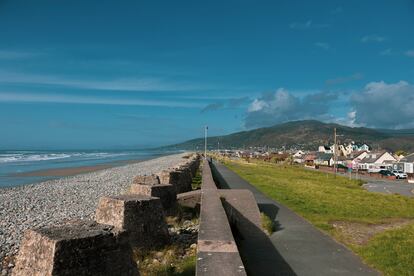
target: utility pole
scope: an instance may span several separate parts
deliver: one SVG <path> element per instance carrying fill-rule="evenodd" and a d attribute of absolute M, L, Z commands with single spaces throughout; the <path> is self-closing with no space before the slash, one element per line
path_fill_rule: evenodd
<path fill-rule="evenodd" d="M 334 128 L 334 170 L 335 176 L 336 178 L 337 170 L 337 135 L 336 128 Z"/>
<path fill-rule="evenodd" d="M 206 124 L 205 129 L 205 147 L 204 154 L 206 160 L 207 158 L 207 137 L 208 131 L 208 127 Z"/>

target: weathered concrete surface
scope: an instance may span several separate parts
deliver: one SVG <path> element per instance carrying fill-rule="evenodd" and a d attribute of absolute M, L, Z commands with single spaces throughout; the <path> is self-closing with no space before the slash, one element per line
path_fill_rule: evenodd
<path fill-rule="evenodd" d="M 167 225 L 165 221 L 164 211 L 160 199 L 141 195 L 122 195 L 120 196 L 104 197 L 100 199 L 96 215 L 96 221 L 100 223 L 114 226 L 119 229 L 125 230 L 128 235 L 130 243 L 135 247 L 148 248 L 161 246 L 169 242 L 169 238 Z"/>
<path fill-rule="evenodd" d="M 160 198 L 162 205 L 165 210 L 169 209 L 174 206 L 177 200 L 177 196 L 175 188 L 172 185 L 168 184 L 146 185 L 136 184 L 132 184 L 130 190 L 130 194 L 142 195 L 150 197 L 156 197 Z"/>
<path fill-rule="evenodd" d="M 191 172 L 189 168 L 178 168 L 180 169 L 175 169 L 171 171 L 164 171 L 159 174 L 159 176 L 161 184 L 170 184 L 174 186 L 177 194 L 185 192 L 188 192 L 192 190 L 192 176 Z"/>
<path fill-rule="evenodd" d="M 250 233 L 249 229 L 251 225 L 257 228 L 262 229 L 260 212 L 257 204 L 253 194 L 251 191 L 247 190 L 234 189 L 230 190 L 231 189 L 223 190 L 219 190 L 220 197 L 224 199 L 223 205 L 225 209 L 227 215 L 232 225 L 237 226 L 242 235 Z"/>
<path fill-rule="evenodd" d="M 214 181 L 209 163 L 208 161 L 204 160 L 202 172 L 202 182 L 201 189 L 204 190 L 217 190 L 217 187 Z"/>
<path fill-rule="evenodd" d="M 277 226 L 277 231 L 270 237 L 271 247 L 262 250 L 255 244 L 241 245 L 240 250 L 247 262 L 246 267 L 252 268 L 252 271 L 249 270 L 249 275 L 352 275 L 378 275 L 378 273 L 363 263 L 358 256 L 354 254 L 344 246 L 336 242 L 330 237 L 317 229 L 305 220 L 283 205 L 267 197 L 249 183 L 233 172 L 221 164 L 214 162 L 213 171 L 222 188 L 241 189 L 248 189 L 254 194 L 260 210 L 268 215 L 274 221 Z M 264 266 L 268 273 L 262 274 Z M 261 259 L 265 262 L 254 262 Z"/>
<path fill-rule="evenodd" d="M 134 184 L 149 185 L 155 185 L 160 184 L 160 180 L 158 176 L 154 174 L 152 175 L 139 175 L 134 178 L 133 182 Z"/>
<path fill-rule="evenodd" d="M 83 221 L 64 226 L 35 229 L 26 231 L 12 275 L 19 276 L 35 275 L 33 276 L 57 275 L 139 275 L 136 265 L 132 259 L 132 251 L 124 232 L 115 230 L 113 226 L 104 225 L 89 221 Z"/>
<path fill-rule="evenodd" d="M 196 208 L 199 204 L 200 206 L 201 198 L 201 190 L 194 190 L 194 191 L 183 193 L 177 195 L 177 203 L 182 206 L 192 208 Z"/>
<path fill-rule="evenodd" d="M 199 275 L 246 275 L 245 269 L 241 259 L 225 212 L 217 189 L 213 180 L 208 162 L 204 160 L 202 175 L 200 221 L 199 229 L 196 274 Z"/>

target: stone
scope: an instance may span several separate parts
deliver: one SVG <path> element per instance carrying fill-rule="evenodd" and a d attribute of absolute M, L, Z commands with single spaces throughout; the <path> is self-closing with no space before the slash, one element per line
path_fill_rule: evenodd
<path fill-rule="evenodd" d="M 143 195 L 151 197 L 156 197 L 160 198 L 161 202 L 162 205 L 165 210 L 169 209 L 174 206 L 177 200 L 176 190 L 175 190 L 174 186 L 170 185 L 171 184 L 166 184 L 150 185 L 132 184 L 130 189 L 130 193 L 132 194 Z"/>
<path fill-rule="evenodd" d="M 96 221 L 103 224 L 111 225 L 126 232 L 130 243 L 133 247 L 146 248 L 156 248 L 166 244 L 169 242 L 168 228 L 165 219 L 164 211 L 160 199 L 158 198 L 140 195 L 122 195 L 118 196 L 104 197 L 100 199 L 96 213 Z"/>
<path fill-rule="evenodd" d="M 159 174 L 159 177 L 161 184 L 170 184 L 174 186 L 177 194 L 191 191 L 192 189 L 192 177 L 190 169 L 186 168 L 181 168 L 170 171 L 164 171 Z"/>
<path fill-rule="evenodd" d="M 158 176 L 153 174 L 154 175 L 139 175 L 134 178 L 133 182 L 134 184 L 149 185 L 156 185 L 160 184 L 160 180 Z"/>
<path fill-rule="evenodd" d="M 19 276 L 34 275 L 32 276 L 49 275 L 138 275 L 139 273 L 135 264 L 132 258 L 132 250 L 124 232 L 116 230 L 112 226 L 99 224 L 92 221 L 81 221 L 71 224 L 55 227 L 39 228 L 26 231 L 16 261 L 16 265 L 12 272 L 12 275 Z"/>

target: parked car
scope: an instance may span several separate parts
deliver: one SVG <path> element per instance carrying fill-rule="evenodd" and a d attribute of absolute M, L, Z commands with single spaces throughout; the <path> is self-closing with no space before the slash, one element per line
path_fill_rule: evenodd
<path fill-rule="evenodd" d="M 407 179 L 408 175 L 407 177 L 407 174 L 402 171 L 394 170 L 392 172 L 397 178 L 398 179 Z"/>
<path fill-rule="evenodd" d="M 378 173 L 384 176 L 395 176 L 391 171 L 387 170 L 380 170 Z"/>

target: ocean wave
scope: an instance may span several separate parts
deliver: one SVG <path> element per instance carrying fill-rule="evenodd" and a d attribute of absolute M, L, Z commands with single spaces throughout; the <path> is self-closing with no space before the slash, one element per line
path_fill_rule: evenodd
<path fill-rule="evenodd" d="M 53 153 L 35 153 L 20 152 L 16 153 L 0 153 L 0 163 L 9 163 L 32 162 L 53 160 L 66 159 L 71 158 L 79 160 L 104 159 L 134 154 L 135 153 L 127 152 L 112 153 L 110 152 L 87 152 Z"/>

